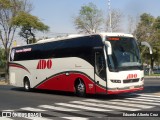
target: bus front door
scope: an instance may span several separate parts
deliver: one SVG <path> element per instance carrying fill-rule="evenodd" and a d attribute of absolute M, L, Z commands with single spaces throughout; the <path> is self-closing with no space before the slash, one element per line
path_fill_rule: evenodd
<path fill-rule="evenodd" d="M 95 54 L 95 82 L 96 86 L 95 89 L 96 93 L 99 93 L 102 94 L 100 93 L 105 94 L 106 92 L 106 84 L 107 86 L 106 81 L 106 66 L 105 62 L 106 64 L 105 60 L 103 50 L 99 51 L 96 51 Z"/>

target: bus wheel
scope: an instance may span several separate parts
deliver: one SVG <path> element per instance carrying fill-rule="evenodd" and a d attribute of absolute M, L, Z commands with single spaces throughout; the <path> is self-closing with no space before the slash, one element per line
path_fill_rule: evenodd
<path fill-rule="evenodd" d="M 76 82 L 75 87 L 76 91 L 76 95 L 80 97 L 85 97 L 86 93 L 86 90 L 84 82 L 80 79 L 79 78 Z"/>
<path fill-rule="evenodd" d="M 28 79 L 26 80 L 24 80 L 24 90 L 28 92 L 29 92 L 31 88 L 30 87 L 30 83 Z"/>

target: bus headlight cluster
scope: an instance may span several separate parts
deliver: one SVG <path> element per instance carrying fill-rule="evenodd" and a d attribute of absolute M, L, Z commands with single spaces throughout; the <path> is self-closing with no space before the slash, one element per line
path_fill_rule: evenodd
<path fill-rule="evenodd" d="M 111 80 L 112 83 L 121 83 L 121 80 Z"/>

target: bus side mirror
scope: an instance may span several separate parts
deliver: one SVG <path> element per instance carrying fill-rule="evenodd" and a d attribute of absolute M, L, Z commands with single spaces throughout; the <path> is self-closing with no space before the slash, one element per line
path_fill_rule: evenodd
<path fill-rule="evenodd" d="M 112 55 L 112 47 L 110 42 L 109 41 L 105 41 L 105 44 L 107 48 L 107 55 Z"/>
<path fill-rule="evenodd" d="M 147 42 L 141 42 L 140 45 L 143 45 L 149 48 L 150 54 L 153 54 L 153 51 L 151 45 Z"/>

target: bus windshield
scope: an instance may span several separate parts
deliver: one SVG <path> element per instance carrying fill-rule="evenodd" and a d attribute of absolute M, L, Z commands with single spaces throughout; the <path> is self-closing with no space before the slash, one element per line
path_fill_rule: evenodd
<path fill-rule="evenodd" d="M 110 70 L 115 71 L 119 71 L 133 69 L 143 69 L 141 62 L 139 49 L 135 39 L 130 37 L 107 37 L 107 39 L 106 40 L 110 42 L 112 47 L 112 55 L 108 55 L 108 65 Z"/>

